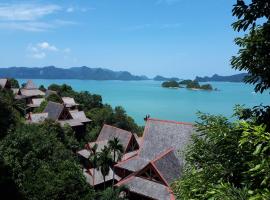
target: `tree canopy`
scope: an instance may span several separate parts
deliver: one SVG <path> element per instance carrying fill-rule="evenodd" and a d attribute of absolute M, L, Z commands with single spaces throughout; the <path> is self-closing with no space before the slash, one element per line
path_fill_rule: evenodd
<path fill-rule="evenodd" d="M 250 83 L 255 85 L 255 92 L 262 92 L 270 87 L 270 83 L 269 79 L 270 75 L 270 13 L 270 7 L 269 0 L 253 0 L 249 3 L 243 0 L 237 0 L 237 2 L 234 6 L 233 11 L 233 15 L 238 19 L 233 25 L 234 30 L 247 32 L 249 30 L 243 37 L 239 37 L 235 39 L 235 42 L 240 48 L 237 55 L 232 58 L 231 63 L 234 69 L 247 71 L 249 73 L 245 79 L 245 83 Z"/>

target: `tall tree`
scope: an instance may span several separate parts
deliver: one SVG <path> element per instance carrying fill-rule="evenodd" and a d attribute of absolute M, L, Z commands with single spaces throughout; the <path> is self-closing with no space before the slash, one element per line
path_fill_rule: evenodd
<path fill-rule="evenodd" d="M 90 164 L 92 165 L 93 171 L 93 188 L 95 185 L 95 169 L 99 166 L 97 165 L 98 163 L 97 164 L 98 158 L 97 151 L 98 145 L 96 144 L 92 147 L 91 151 L 92 151 L 89 158 Z"/>
<path fill-rule="evenodd" d="M 238 31 L 242 31 L 246 32 L 248 30 L 250 31 L 242 37 L 236 38 L 235 41 L 240 48 L 238 55 L 233 57 L 231 61 L 233 68 L 246 71 L 249 73 L 245 80 L 246 84 L 247 83 L 255 84 L 255 92 L 262 92 L 269 88 L 270 88 L 270 46 L 270 5 L 269 0 L 253 0 L 249 3 L 243 0 L 237 0 L 237 2 L 234 6 L 233 10 L 233 14 L 238 20 L 233 24 L 233 28 Z"/>
<path fill-rule="evenodd" d="M 111 140 L 109 140 L 108 144 L 110 149 L 112 150 L 113 154 L 113 162 L 115 163 L 119 160 L 120 160 L 123 153 L 124 152 L 123 145 L 122 145 L 117 137 L 115 137 Z M 113 183 L 112 183 L 114 186 L 114 181 L 115 175 L 114 168 L 113 171 Z M 117 155 L 117 160 L 116 158 Z"/>
<path fill-rule="evenodd" d="M 100 153 L 99 152 L 98 161 L 98 170 L 100 170 L 102 174 L 104 183 L 104 190 L 105 188 L 105 184 L 106 180 L 105 179 L 108 174 L 109 174 L 110 170 L 110 166 L 112 165 L 113 161 L 111 154 L 111 151 L 109 147 L 105 146 L 104 147 Z"/>

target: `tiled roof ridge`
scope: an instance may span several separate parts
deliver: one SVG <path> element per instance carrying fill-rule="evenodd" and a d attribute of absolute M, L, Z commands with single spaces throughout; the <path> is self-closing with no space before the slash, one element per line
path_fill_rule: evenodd
<path fill-rule="evenodd" d="M 172 148 L 169 148 L 161 153 L 152 160 L 150 161 L 154 163 L 168 154 L 174 150 L 174 148 L 170 147 Z"/>
<path fill-rule="evenodd" d="M 112 128 L 122 131 L 125 131 L 131 134 L 132 135 L 134 134 L 130 131 L 125 130 L 114 126 L 108 124 L 104 124 L 104 126 L 112 127 Z M 123 132 L 121 132 L 121 133 L 122 133 Z"/>
<path fill-rule="evenodd" d="M 168 123 L 180 124 L 187 125 L 195 125 L 192 123 L 186 122 L 182 122 L 171 120 L 163 120 L 155 118 L 150 118 L 146 120 L 148 121 L 146 122 L 150 121 L 154 121 Z"/>
<path fill-rule="evenodd" d="M 126 159 L 126 160 L 121 161 L 114 165 L 115 166 L 117 167 L 122 164 L 133 159 L 138 158 L 139 158 L 139 157 L 138 153 L 137 155 L 131 157 Z"/>

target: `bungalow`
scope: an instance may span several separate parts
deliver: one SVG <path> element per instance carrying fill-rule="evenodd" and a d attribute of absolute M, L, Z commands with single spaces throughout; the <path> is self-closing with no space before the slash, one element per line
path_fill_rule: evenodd
<path fill-rule="evenodd" d="M 46 98 L 34 98 L 30 100 L 32 101 L 28 104 L 26 105 L 29 107 L 33 109 L 33 108 L 37 108 L 40 107 L 41 103 L 46 100 L 44 99 Z"/>
<path fill-rule="evenodd" d="M 41 96 L 45 96 L 45 93 L 37 88 L 37 87 L 33 82 L 32 80 L 28 80 L 24 87 L 19 89 L 18 94 L 14 97 L 17 99 L 24 99 L 26 102 L 26 104 L 31 104 L 33 98 L 40 98 Z"/>
<path fill-rule="evenodd" d="M 77 109 L 79 105 L 79 104 L 76 103 L 74 99 L 75 98 L 67 97 L 62 97 L 63 104 L 66 105 L 64 106 L 72 110 L 75 109 Z"/>
<path fill-rule="evenodd" d="M 114 137 L 118 138 L 120 142 L 123 146 L 124 153 L 122 157 L 126 159 L 135 156 L 139 148 L 139 145 L 136 140 L 135 135 L 128 131 L 108 125 L 105 124 L 100 132 L 100 133 L 96 141 L 86 144 L 86 148 L 77 152 L 81 161 L 82 165 L 83 163 L 84 170 L 88 173 L 84 173 L 86 177 L 88 183 L 93 186 L 97 186 L 97 188 L 100 183 L 103 183 L 103 179 L 102 175 L 97 169 L 93 169 L 90 163 L 89 162 L 89 158 L 90 156 L 93 152 L 93 148 L 96 144 L 97 146 L 96 152 L 101 152 L 104 147 L 104 146 L 108 145 L 108 141 L 113 139 Z M 106 178 L 106 182 L 108 185 L 108 182 L 112 182 L 113 176 L 109 175 L 114 173 L 113 172 L 111 168 L 110 171 L 111 171 L 107 177 Z M 115 177 L 115 181 L 118 182 L 121 178 L 117 175 Z M 97 171 L 94 175 L 91 171 Z M 97 180 L 101 180 L 101 182 L 99 181 Z M 95 179 L 94 181 L 92 180 Z M 91 180 L 93 181 L 88 181 Z"/>
<path fill-rule="evenodd" d="M 77 134 L 83 134 L 84 132 L 85 124 L 86 124 L 91 121 L 91 120 L 86 117 L 83 111 L 79 111 L 75 112 L 75 111 L 71 114 L 69 110 L 62 104 L 49 101 L 43 112 L 44 113 L 35 113 L 37 114 L 30 113 L 28 119 L 30 122 L 35 123 L 43 121 L 41 119 L 45 120 L 46 119 L 51 119 L 51 120 L 59 122 L 61 126 L 67 125 L 66 124 L 71 126 Z M 37 120 L 32 120 L 34 119 L 39 119 Z"/>
<path fill-rule="evenodd" d="M 194 131 L 193 124 L 170 121 L 166 121 L 155 119 L 148 119 L 145 127 L 143 139 L 138 153 L 134 156 L 118 163 L 114 167 L 117 175 L 123 179 L 117 183 L 116 186 L 120 186 L 124 185 L 128 187 L 129 192 L 128 193 L 129 199 L 160 200 L 168 200 L 175 199 L 170 187 L 173 182 L 181 176 L 184 160 L 182 156 L 176 155 L 178 152 L 182 152 L 186 146 L 186 144 L 190 141 L 191 135 Z"/>
<path fill-rule="evenodd" d="M 11 84 L 9 80 L 10 79 L 0 79 L 0 88 L 5 89 L 3 88 L 7 89 L 11 89 Z"/>

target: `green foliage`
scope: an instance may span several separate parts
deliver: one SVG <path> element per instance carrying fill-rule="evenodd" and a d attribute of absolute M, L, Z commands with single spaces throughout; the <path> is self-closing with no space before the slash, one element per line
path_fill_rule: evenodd
<path fill-rule="evenodd" d="M 99 171 L 100 170 L 102 174 L 104 182 L 104 190 L 105 188 L 105 178 L 109 173 L 111 165 L 112 167 L 113 159 L 111 155 L 111 151 L 109 147 L 105 146 L 104 147 L 98 155 L 97 163 L 97 167 Z"/>
<path fill-rule="evenodd" d="M 162 87 L 169 88 L 179 88 L 180 87 L 178 82 L 176 81 L 166 81 L 162 83 Z"/>
<path fill-rule="evenodd" d="M 103 106 L 102 101 L 102 97 L 99 95 L 91 94 L 87 91 L 83 91 L 85 92 L 76 93 L 74 97 L 76 102 L 82 105 L 82 109 L 85 110 L 91 110 L 93 108 L 101 108 Z"/>
<path fill-rule="evenodd" d="M 34 109 L 33 112 L 34 113 L 42 113 L 46 107 L 48 103 L 48 101 L 47 100 L 43 100 L 45 101 L 41 102 L 40 106 Z"/>
<path fill-rule="evenodd" d="M 241 121 L 233 123 L 221 116 L 214 116 L 199 113 L 200 120 L 196 126 L 199 134 L 193 136 L 193 142 L 188 148 L 186 154 L 186 159 L 187 163 L 185 169 L 183 177 L 173 185 L 174 191 L 179 199 L 266 199 L 270 198 L 269 188 L 270 182 L 270 160 L 269 156 L 270 152 L 270 135 L 266 130 L 264 125 L 257 125 L 253 123 L 245 121 Z"/>
<path fill-rule="evenodd" d="M 13 98 L 14 98 L 13 94 L 10 91 L 6 90 L 2 90 L 0 93 L 0 139 L 4 137 L 8 132 L 11 129 L 15 128 L 16 125 L 19 120 L 19 114 L 13 106 L 14 104 Z"/>
<path fill-rule="evenodd" d="M 187 88 L 194 89 L 200 89 L 200 86 L 198 81 L 194 80 L 195 81 L 189 82 L 186 86 Z"/>
<path fill-rule="evenodd" d="M 53 84 L 49 86 L 48 89 L 51 90 L 56 91 L 58 95 L 59 93 L 60 97 L 74 97 L 75 93 L 75 91 L 73 91 L 72 87 L 68 85 L 64 84 L 62 85 Z"/>
<path fill-rule="evenodd" d="M 56 94 L 53 93 L 49 95 L 46 99 L 48 101 L 50 101 L 58 103 L 62 103 L 62 99 Z"/>
<path fill-rule="evenodd" d="M 269 75 L 270 73 L 270 57 L 269 53 L 270 49 L 270 5 L 268 0 L 254 0 L 248 4 L 242 0 L 238 0 L 233 9 L 233 14 L 238 20 L 232 25 L 235 30 L 240 31 L 245 31 L 249 29 L 251 31 L 244 36 L 235 39 L 235 43 L 240 47 L 240 49 L 237 56 L 232 57 L 231 63 L 234 69 L 247 71 L 249 73 L 245 80 L 246 83 L 250 83 L 255 85 L 255 92 L 262 92 L 270 87 Z"/>
<path fill-rule="evenodd" d="M 9 79 L 11 86 L 11 88 L 19 88 L 20 86 L 19 87 L 19 82 L 17 80 L 13 78 Z"/>
<path fill-rule="evenodd" d="M 85 179 L 82 174 L 81 170 L 76 161 L 72 152 L 69 150 L 73 144 L 72 139 L 67 132 L 62 130 L 60 126 L 51 122 L 46 122 L 45 124 L 39 125 L 22 125 L 11 134 L 7 135 L 0 143 L 0 150 L 6 164 L 11 170 L 12 178 L 18 187 L 20 192 L 24 195 L 26 199 L 94 199 L 94 193 L 89 186 L 85 183 Z"/>
<path fill-rule="evenodd" d="M 23 197 L 18 190 L 18 189 L 12 178 L 12 175 L 10 167 L 8 167 L 1 156 L 0 157 L 0 191 L 1 199 L 6 199 L 19 200 L 25 199 Z"/>
<path fill-rule="evenodd" d="M 180 80 L 179 84 L 186 85 L 191 84 L 193 81 L 189 79 L 181 81 Z"/>
<path fill-rule="evenodd" d="M 201 85 L 200 88 L 200 89 L 207 90 L 213 90 L 213 88 L 211 84 L 203 84 L 205 85 Z"/>
<path fill-rule="evenodd" d="M 46 92 L 46 87 L 45 89 L 44 85 L 40 85 L 39 90 L 44 91 L 42 92 Z"/>
<path fill-rule="evenodd" d="M 127 197 L 126 199 L 124 194 L 123 196 L 123 192 L 125 192 L 126 190 L 126 188 L 125 187 L 121 187 L 113 188 L 110 187 L 105 190 L 100 192 L 99 192 L 98 196 L 98 200 L 127 200 Z"/>

